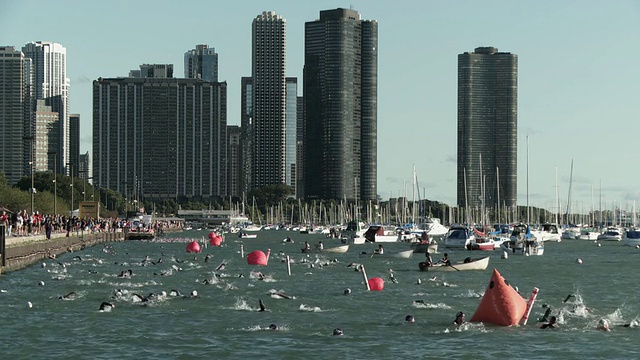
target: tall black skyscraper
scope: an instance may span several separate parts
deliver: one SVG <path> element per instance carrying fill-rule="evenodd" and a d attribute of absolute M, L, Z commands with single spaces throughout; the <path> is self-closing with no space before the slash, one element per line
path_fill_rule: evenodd
<path fill-rule="evenodd" d="M 487 207 L 496 207 L 499 199 L 500 206 L 516 206 L 517 199 L 517 55 L 498 51 L 495 47 L 479 47 L 472 53 L 466 52 L 458 55 L 458 142 L 457 165 L 457 206 L 479 207 L 483 204 Z"/>
<path fill-rule="evenodd" d="M 303 178 L 306 198 L 376 200 L 377 194 L 377 21 L 361 20 L 357 11 L 345 9 L 320 11 L 320 20 L 305 23 L 304 108 L 304 165 Z"/>
<path fill-rule="evenodd" d="M 286 87 L 285 83 L 286 67 L 286 21 L 281 16 L 271 12 L 264 12 L 252 21 L 252 80 L 251 159 L 252 166 L 250 178 L 250 189 L 261 188 L 266 186 L 284 184 L 286 180 L 285 173 L 286 169 L 285 154 Z"/>

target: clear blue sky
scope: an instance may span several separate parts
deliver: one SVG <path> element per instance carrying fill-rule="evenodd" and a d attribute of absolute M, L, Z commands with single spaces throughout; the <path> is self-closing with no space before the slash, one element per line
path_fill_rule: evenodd
<path fill-rule="evenodd" d="M 406 181 L 407 195 L 411 198 L 412 166 L 416 165 L 419 183 L 427 198 L 452 204 L 456 203 L 457 55 L 480 46 L 496 46 L 499 50 L 517 54 L 519 59 L 518 134 L 519 204 L 526 205 L 527 135 L 529 139 L 529 204 L 556 210 L 556 168 L 562 209 L 566 206 L 571 163 L 574 159 L 572 207 L 576 210 L 591 208 L 593 187 L 596 210 L 599 206 L 600 182 L 603 202 L 610 209 L 613 203 L 631 210 L 634 200 L 639 200 L 640 158 L 640 1 L 634 0 L 600 1 L 579 0 L 571 1 L 363 1 L 181 1 L 27 1 L 0 0 L 0 44 L 21 47 L 29 41 L 56 41 L 67 47 L 67 69 L 70 80 L 70 113 L 81 113 L 81 152 L 91 151 L 92 81 L 100 77 L 128 76 L 128 71 L 143 63 L 172 63 L 176 77 L 183 77 L 183 53 L 204 42 L 219 53 L 219 79 L 228 83 L 228 124 L 239 124 L 240 104 L 240 78 L 251 74 L 251 21 L 264 10 L 274 10 L 287 20 L 287 74 L 301 79 L 304 60 L 304 22 L 316 20 L 321 10 L 352 6 L 364 18 L 379 21 L 378 191 L 383 198 L 401 195 Z"/>

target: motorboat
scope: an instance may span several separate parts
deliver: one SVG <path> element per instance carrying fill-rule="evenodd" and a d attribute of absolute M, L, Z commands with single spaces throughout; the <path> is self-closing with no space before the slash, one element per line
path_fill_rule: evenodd
<path fill-rule="evenodd" d="M 532 233 L 529 226 L 525 224 L 518 224 L 514 226 L 509 242 L 503 242 L 501 246 L 503 250 L 514 254 L 531 255 L 544 255 L 544 243 L 535 237 Z"/>
<path fill-rule="evenodd" d="M 464 226 L 457 225 L 453 225 L 447 233 L 444 238 L 444 246 L 450 248 L 466 248 L 467 245 L 475 240 L 475 236 L 472 231 L 468 228 Z"/>
<path fill-rule="evenodd" d="M 562 231 L 561 239 L 566 240 L 574 240 L 579 239 L 580 234 L 581 232 L 581 228 L 577 226 L 570 226 Z"/>
<path fill-rule="evenodd" d="M 624 244 L 626 245 L 635 247 L 640 245 L 640 230 L 636 229 L 632 229 L 625 232 L 624 237 Z"/>
<path fill-rule="evenodd" d="M 540 226 L 540 229 L 532 231 L 534 236 L 541 241 L 554 241 L 559 242 L 561 241 L 562 231 L 558 225 L 554 223 L 545 223 Z"/>
<path fill-rule="evenodd" d="M 478 270 L 484 270 L 488 267 L 490 256 L 486 256 L 476 259 L 472 259 L 468 258 L 464 261 L 449 265 L 441 264 L 434 264 L 430 266 L 425 262 L 421 262 L 418 264 L 421 271 L 434 271 L 438 272 L 455 271 Z"/>
<path fill-rule="evenodd" d="M 363 244 L 367 242 L 397 242 L 402 237 L 397 233 L 396 227 L 392 226 L 371 225 L 367 229 L 363 229 L 356 232 L 353 238 L 353 244 Z"/>
<path fill-rule="evenodd" d="M 578 237 L 579 240 L 588 240 L 590 241 L 597 240 L 600 233 L 594 229 L 590 227 L 583 227 L 585 228 L 581 228 L 580 233 Z"/>
<path fill-rule="evenodd" d="M 476 238 L 474 242 L 470 242 L 466 245 L 467 250 L 475 250 L 488 251 L 492 251 L 496 249 L 496 242 L 492 239 L 494 238 Z"/>
<path fill-rule="evenodd" d="M 240 232 L 238 236 L 239 238 L 244 239 L 253 239 L 257 238 L 257 234 L 249 234 L 244 232 Z"/>
<path fill-rule="evenodd" d="M 597 240 L 608 241 L 621 241 L 622 239 L 622 231 L 617 227 L 608 227 L 602 234 L 598 235 Z"/>

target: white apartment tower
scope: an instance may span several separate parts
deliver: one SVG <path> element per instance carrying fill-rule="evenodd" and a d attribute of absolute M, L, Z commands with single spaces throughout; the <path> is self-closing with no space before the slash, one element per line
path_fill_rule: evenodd
<path fill-rule="evenodd" d="M 38 41 L 27 43 L 22 49 L 24 56 L 31 59 L 34 79 L 34 95 L 37 100 L 44 100 L 46 105 L 51 107 L 52 111 L 59 114 L 58 130 L 54 133 L 60 134 L 58 139 L 49 138 L 49 144 L 55 144 L 55 150 L 50 152 L 48 169 L 54 170 L 54 162 L 57 166 L 56 173 L 68 174 L 67 164 L 70 160 L 69 154 L 70 138 L 69 124 L 68 99 L 70 82 L 67 76 L 66 57 L 66 48 L 60 44 L 53 42 Z"/>

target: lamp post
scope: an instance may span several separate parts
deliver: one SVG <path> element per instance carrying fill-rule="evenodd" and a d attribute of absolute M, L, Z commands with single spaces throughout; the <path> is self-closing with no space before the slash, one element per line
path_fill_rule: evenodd
<path fill-rule="evenodd" d="M 27 136 L 23 137 L 23 140 L 30 140 L 29 151 L 30 153 L 29 162 L 31 181 L 30 195 L 31 205 L 31 214 L 35 213 L 34 212 L 34 196 L 35 192 L 34 183 L 34 166 L 35 164 L 33 151 L 34 147 L 35 140 L 35 136 L 31 135 L 32 136 Z"/>
<path fill-rule="evenodd" d="M 70 170 L 71 182 L 70 186 L 71 188 L 71 206 L 70 217 L 73 217 L 74 198 L 73 177 L 73 163 L 67 163 L 68 166 L 70 166 Z"/>
<path fill-rule="evenodd" d="M 54 187 L 54 218 L 57 214 L 57 186 L 56 182 L 57 178 L 57 151 L 50 151 L 52 152 L 47 152 L 48 155 L 53 155 L 54 157 L 54 181 L 53 179 Z"/>

